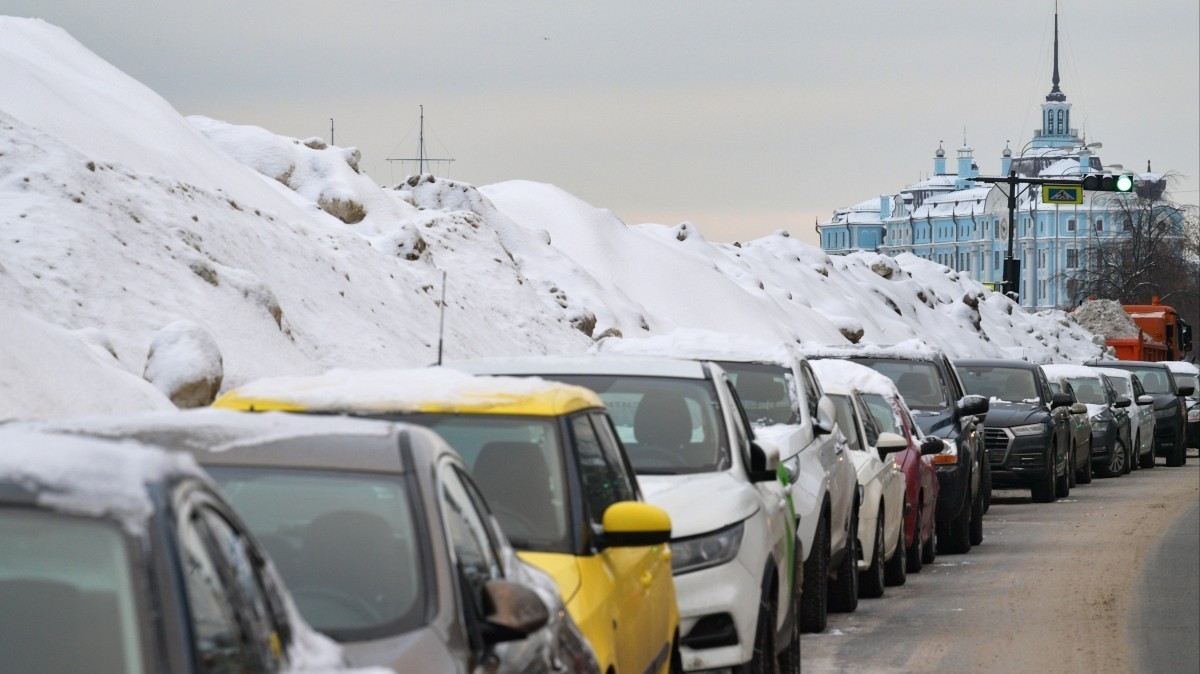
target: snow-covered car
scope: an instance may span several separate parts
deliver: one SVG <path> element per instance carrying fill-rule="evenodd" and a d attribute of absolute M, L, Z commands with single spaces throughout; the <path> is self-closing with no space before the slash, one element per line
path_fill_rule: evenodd
<path fill-rule="evenodd" d="M 907 576 L 907 552 L 904 539 L 903 520 L 905 496 L 904 472 L 888 455 L 908 448 L 908 440 L 894 433 L 880 432 L 874 427 L 874 420 L 857 390 L 840 383 L 825 381 L 823 385 L 825 393 L 837 406 L 837 424 L 850 449 L 849 453 L 856 469 L 857 482 L 863 492 L 857 529 L 862 558 L 857 561 L 859 576 L 859 595 L 866 598 L 877 598 L 884 594 L 885 585 L 903 585 Z"/>
<path fill-rule="evenodd" d="M 1177 382 L 1168 364 L 1161 362 L 1128 361 L 1117 360 L 1113 361 L 1091 361 L 1086 365 L 1097 365 L 1127 370 L 1137 374 L 1146 393 L 1154 397 L 1155 425 L 1155 452 L 1157 456 L 1164 456 L 1167 467 L 1177 467 L 1186 464 L 1187 397 L 1195 391 L 1190 384 Z"/>
<path fill-rule="evenodd" d="M 1184 361 L 1167 361 L 1165 363 L 1171 371 L 1178 388 L 1192 386 L 1192 392 L 1184 397 L 1186 405 L 1186 447 L 1200 449 L 1200 367 L 1193 363 Z"/>
<path fill-rule="evenodd" d="M 864 407 L 865 414 L 861 415 L 867 443 L 881 450 L 880 457 L 895 463 L 902 473 L 904 489 L 903 516 L 903 543 L 906 554 L 906 573 L 920 572 L 924 564 L 931 563 L 936 559 L 936 524 L 935 517 L 939 486 L 931 456 L 943 452 L 945 446 L 940 438 L 923 435 L 895 386 L 888 378 L 867 367 L 838 359 L 812 360 L 812 367 L 823 381 L 838 382 L 853 388 Z M 904 448 L 879 447 L 883 434 L 894 435 L 904 440 Z"/>
<path fill-rule="evenodd" d="M 778 449 L 757 439 L 730 380 L 722 368 L 713 362 L 646 357 L 599 356 L 523 358 L 458 362 L 451 366 L 479 374 L 534 376 L 581 386 L 595 391 L 605 403 L 647 500 L 667 511 L 672 520 L 671 559 L 678 600 L 683 668 L 688 671 L 749 666 L 755 671 L 771 671 L 777 660 L 787 672 L 799 670 L 798 598 L 794 590 L 794 526 L 784 481 L 779 478 Z"/>
<path fill-rule="evenodd" d="M 300 613 L 314 628 L 339 642 L 352 665 L 386 667 L 398 672 L 426 669 L 464 674 L 485 671 L 489 661 L 505 672 L 599 671 L 592 650 L 568 615 L 552 578 L 518 559 L 459 456 L 436 434 L 420 426 L 364 420 L 269 413 L 254 415 L 207 409 L 173 413 L 155 413 L 39 422 L 47 430 L 140 440 L 188 453 L 213 477 L 265 548 L 291 591 Z"/>
<path fill-rule="evenodd" d="M 968 393 L 989 397 L 990 403 L 984 429 L 994 486 L 1030 489 L 1033 502 L 1048 503 L 1068 495 L 1075 480 L 1077 466 L 1092 459 L 1087 453 L 1091 446 L 1076 447 L 1069 408 L 1073 404 L 1069 394 L 1052 392 L 1045 375 L 1038 365 L 1022 360 L 994 359 L 957 359 L 954 364 Z"/>
<path fill-rule="evenodd" d="M 1118 395 L 1102 374 L 1092 367 L 1070 364 L 1048 364 L 1041 367 L 1050 381 L 1065 381 L 1070 384 L 1078 401 L 1087 405 L 1092 436 L 1093 469 L 1098 476 L 1111 478 L 1124 474 L 1132 455 L 1130 448 L 1130 425 L 1127 410 L 1131 401 L 1127 398 Z"/>
<path fill-rule="evenodd" d="M 966 392 L 953 365 L 944 353 L 921 342 L 913 341 L 892 345 L 806 346 L 801 348 L 809 358 L 842 358 L 869 367 L 892 380 L 924 433 L 948 440 L 943 451 L 932 457 L 939 483 L 936 518 L 939 552 L 958 554 L 969 552 L 970 548 L 983 541 L 983 517 L 990 499 L 990 466 L 986 456 L 982 422 L 988 410 L 989 400 Z"/>
<path fill-rule="evenodd" d="M 601 671 L 667 672 L 679 666 L 679 617 L 671 564 L 688 553 L 688 546 L 667 546 L 673 525 L 665 510 L 645 502 L 635 476 L 600 398 L 592 391 L 554 381 L 527 378 L 475 376 L 445 367 L 401 370 L 334 370 L 319 376 L 266 378 L 234 389 L 214 402 L 215 407 L 246 411 L 280 409 L 316 415 L 343 414 L 406 422 L 434 430 L 463 460 L 455 470 L 465 478 L 464 464 L 478 489 L 468 490 L 472 500 L 485 501 L 521 559 L 552 576 L 574 621 L 593 648 Z M 451 538 L 466 534 L 450 531 Z"/>
<path fill-rule="evenodd" d="M 1156 423 L 1153 406 L 1154 398 L 1146 393 L 1137 374 L 1123 369 L 1091 366 L 1101 372 L 1118 395 L 1127 398 L 1131 401 L 1127 411 L 1130 420 L 1131 432 L 1131 457 L 1125 468 L 1126 473 L 1133 469 L 1154 467 L 1156 458 L 1154 447 L 1155 427 Z"/>
<path fill-rule="evenodd" d="M 93 674 L 236 671 L 271 672 L 342 667 L 342 652 L 334 642 L 314 632 L 301 618 L 271 562 L 218 489 L 189 456 L 132 442 L 69 436 L 18 429 L 0 429 L 0 622 L 0 671 L 11 673 L 87 672 Z"/>

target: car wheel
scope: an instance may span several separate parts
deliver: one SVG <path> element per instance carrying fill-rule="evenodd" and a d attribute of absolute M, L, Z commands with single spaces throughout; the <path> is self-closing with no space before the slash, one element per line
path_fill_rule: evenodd
<path fill-rule="evenodd" d="M 1072 472 L 1069 461 L 1064 466 L 1063 475 L 1055 477 L 1055 496 L 1058 498 L 1064 498 L 1068 496 L 1070 491 L 1070 484 Z"/>
<path fill-rule="evenodd" d="M 678 634 L 673 643 L 669 670 L 670 674 L 683 674 L 684 670 L 680 648 Z"/>
<path fill-rule="evenodd" d="M 1140 468 L 1145 469 L 1151 469 L 1155 467 L 1156 459 L 1156 451 L 1154 442 L 1150 441 L 1150 451 L 1140 456 L 1139 459 Z"/>
<path fill-rule="evenodd" d="M 850 529 L 847 536 L 846 547 L 840 563 L 836 571 L 837 575 L 836 579 L 831 581 L 828 588 L 829 599 L 828 603 L 829 611 L 834 612 L 852 612 L 857 609 L 858 597 L 858 582 L 857 561 L 859 552 L 857 532 L 858 526 L 859 507 L 856 502 L 852 510 L 850 520 Z"/>
<path fill-rule="evenodd" d="M 908 571 L 915 573 L 921 572 L 922 566 L 922 519 L 923 511 L 919 495 L 917 505 L 916 516 L 912 546 L 907 548 L 906 552 Z M 903 543 L 903 525 L 902 528 L 901 541 Z"/>
<path fill-rule="evenodd" d="M 801 670 L 800 657 L 801 612 L 802 608 L 800 603 L 801 589 L 798 584 L 802 582 L 803 573 L 802 564 L 799 557 L 796 556 L 793 586 L 789 599 L 793 616 L 792 625 L 790 632 L 790 640 L 786 648 L 778 654 L 778 671 L 782 674 L 800 674 Z"/>
<path fill-rule="evenodd" d="M 1075 487 L 1077 483 L 1077 478 L 1075 468 L 1077 460 L 1077 448 L 1073 442 L 1070 450 L 1066 470 L 1068 477 L 1068 490 Z"/>
<path fill-rule="evenodd" d="M 1171 451 L 1166 457 L 1166 465 L 1169 467 L 1178 467 L 1183 465 L 1186 458 L 1186 448 L 1182 446 L 1184 444 L 1179 442 L 1177 437 L 1176 441 Z"/>
<path fill-rule="evenodd" d="M 938 528 L 936 524 L 930 528 L 928 539 L 922 545 L 922 553 L 921 558 L 922 564 L 926 565 L 931 564 L 935 561 L 938 550 Z"/>
<path fill-rule="evenodd" d="M 827 522 L 823 519 L 818 523 L 812 551 L 803 566 L 803 588 L 800 619 L 802 632 L 821 632 L 825 630 L 827 615 L 827 598 L 829 555 L 829 535 Z"/>
<path fill-rule="evenodd" d="M 1102 466 L 1099 472 L 1100 477 L 1109 478 L 1114 478 L 1123 474 L 1124 468 L 1124 458 L 1127 453 L 1123 444 L 1118 438 L 1114 444 L 1108 462 Z"/>
<path fill-rule="evenodd" d="M 1036 503 L 1050 503 L 1055 500 L 1056 478 L 1054 470 L 1053 450 L 1048 457 L 1047 466 L 1043 475 L 1038 477 L 1036 482 L 1031 487 L 1031 492 L 1032 500 Z"/>
<path fill-rule="evenodd" d="M 981 494 L 976 500 L 971 509 L 971 516 L 969 538 L 971 545 L 980 545 L 983 541 L 983 518 L 985 510 L 983 506 L 983 498 Z"/>
<path fill-rule="evenodd" d="M 903 524 L 902 522 L 898 532 L 898 538 L 894 553 L 891 559 L 886 562 L 885 569 L 885 583 L 890 586 L 900 586 L 906 584 L 907 574 L 907 559 L 908 555 L 904 545 L 904 535 Z"/>
<path fill-rule="evenodd" d="M 972 502 L 966 502 L 958 514 L 949 522 L 944 525 L 939 525 L 938 540 L 939 547 L 938 552 L 944 554 L 965 554 L 971 550 L 970 534 L 971 518 L 973 507 Z"/>
<path fill-rule="evenodd" d="M 1090 444 L 1089 445 L 1088 453 L 1083 467 L 1077 471 L 1077 482 L 1080 484 L 1089 484 L 1092 480 L 1093 465 L 1092 464 L 1092 450 Z"/>
<path fill-rule="evenodd" d="M 772 674 L 776 671 L 775 636 L 774 621 L 776 612 L 774 592 L 765 597 L 768 591 L 764 590 L 764 595 L 760 601 L 760 609 L 758 614 L 755 638 L 751 661 L 736 669 L 742 674 Z"/>
<path fill-rule="evenodd" d="M 1123 474 L 1130 474 L 1133 468 L 1134 459 L 1138 446 L 1135 441 L 1133 444 L 1125 447 Z"/>
<path fill-rule="evenodd" d="M 859 598 L 877 598 L 882 596 L 884 592 L 885 577 L 883 556 L 884 552 L 883 530 L 884 518 L 884 512 L 881 506 L 874 530 L 874 548 L 868 568 L 859 573 Z"/>
<path fill-rule="evenodd" d="M 986 514 L 990 508 L 992 492 L 992 478 L 990 466 L 990 455 L 985 454 L 984 460 L 982 463 L 981 482 L 983 494 L 983 513 Z"/>
<path fill-rule="evenodd" d="M 1140 443 L 1140 433 L 1133 438 L 1127 465 L 1127 471 L 1135 471 L 1140 469 L 1141 446 Z"/>

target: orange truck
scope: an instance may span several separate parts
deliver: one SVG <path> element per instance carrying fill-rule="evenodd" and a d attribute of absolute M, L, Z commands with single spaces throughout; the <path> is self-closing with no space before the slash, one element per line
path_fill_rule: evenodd
<path fill-rule="evenodd" d="M 1174 308 L 1159 303 L 1159 299 L 1156 295 L 1148 305 L 1122 305 L 1124 310 L 1140 329 L 1138 338 L 1108 338 L 1106 343 L 1114 349 L 1116 357 L 1120 360 L 1149 361 L 1167 361 L 1184 360 L 1185 354 L 1192 349 L 1192 327 L 1182 320 Z"/>

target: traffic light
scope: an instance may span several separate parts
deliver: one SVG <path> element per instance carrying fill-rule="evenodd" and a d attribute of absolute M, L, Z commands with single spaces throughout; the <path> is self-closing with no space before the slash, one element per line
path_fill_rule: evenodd
<path fill-rule="evenodd" d="M 1122 174 L 1118 175 L 1088 175 L 1084 176 L 1081 182 L 1084 190 L 1096 191 L 1131 192 L 1134 187 L 1134 177 L 1130 174 Z"/>

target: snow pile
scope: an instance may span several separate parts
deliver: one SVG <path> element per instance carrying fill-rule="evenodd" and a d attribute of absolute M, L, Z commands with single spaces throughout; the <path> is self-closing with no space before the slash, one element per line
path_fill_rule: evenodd
<path fill-rule="evenodd" d="M 427 365 L 436 359 L 440 316 L 444 311 L 446 359 L 583 353 L 599 338 L 665 335 L 684 328 L 804 345 L 922 341 L 956 356 L 1009 356 L 1041 362 L 1079 361 L 1099 355 L 1090 335 L 1060 312 L 1025 313 L 1010 301 L 941 266 L 909 255 L 895 259 L 866 253 L 835 258 L 782 232 L 746 243 L 709 243 L 693 225 L 632 225 L 551 185 L 517 180 L 484 187 L 424 175 L 410 177 L 394 189 L 381 188 L 359 170 L 357 151 L 201 117 L 183 118 L 158 96 L 91 53 L 59 29 L 37 20 L 0 17 L 0 247 L 0 304 L 5 314 L 26 317 L 7 325 L 0 379 L 0 418 L 161 407 L 167 399 L 135 379 L 145 371 L 145 356 L 161 327 L 188 320 L 211 338 L 209 347 L 173 359 L 168 370 L 212 374 L 219 353 L 224 391 L 263 377 L 311 374 L 335 368 L 401 368 Z M 112 389 L 112 400 L 86 393 Z"/>
<path fill-rule="evenodd" d="M 838 382 L 866 393 L 882 395 L 890 400 L 900 397 L 894 384 L 889 378 L 868 367 L 850 361 L 838 359 L 817 359 L 809 362 L 815 373 L 822 382 Z"/>
<path fill-rule="evenodd" d="M 186 408 L 207 406 L 214 400 L 219 390 L 223 377 L 222 361 L 220 351 L 212 337 L 201 327 L 192 321 L 178 320 L 160 330 L 151 343 L 143 377 L 169 397 L 177 407 Z"/>
<path fill-rule="evenodd" d="M 1139 338 L 1140 329 L 1124 309 L 1120 303 L 1114 300 L 1097 299 L 1084 302 L 1070 314 L 1074 320 L 1085 329 L 1097 335 L 1109 338 Z"/>

